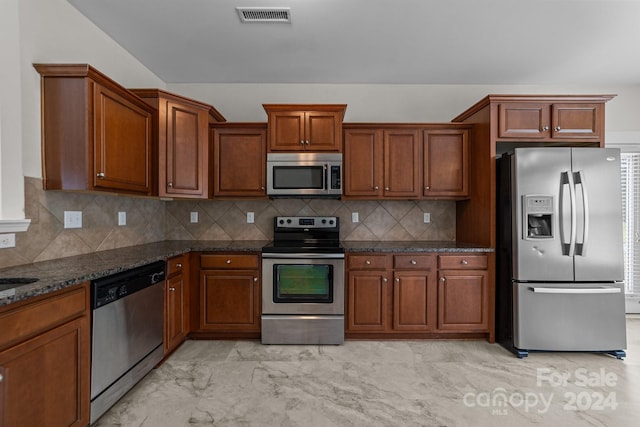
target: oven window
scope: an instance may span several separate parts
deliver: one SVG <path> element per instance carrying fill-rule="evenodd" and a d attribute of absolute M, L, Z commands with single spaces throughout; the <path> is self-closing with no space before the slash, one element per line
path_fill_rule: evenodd
<path fill-rule="evenodd" d="M 324 166 L 273 166 L 273 189 L 324 189 Z"/>
<path fill-rule="evenodd" d="M 295 264 L 276 264 L 274 267 L 274 302 L 281 303 L 313 302 L 316 303 L 333 303 L 333 266 L 320 264 L 315 265 Z"/>

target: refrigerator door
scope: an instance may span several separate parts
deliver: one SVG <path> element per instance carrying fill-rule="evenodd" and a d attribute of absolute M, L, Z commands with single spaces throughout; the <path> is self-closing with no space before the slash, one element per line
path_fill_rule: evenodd
<path fill-rule="evenodd" d="M 626 349 L 626 330 L 624 308 L 624 292 L 622 283 L 520 283 L 514 282 L 514 347 L 523 350 L 571 351 L 611 351 Z"/>
<path fill-rule="evenodd" d="M 575 256 L 575 281 L 623 281 L 623 256 L 620 169 L 620 149 L 580 148 L 573 148 L 572 153 L 572 164 L 575 186 L 577 213 L 577 226 Z"/>
<path fill-rule="evenodd" d="M 513 238 L 513 278 L 518 281 L 574 281 L 573 258 L 571 254 L 575 248 L 569 244 L 575 233 L 575 191 L 571 181 L 573 177 L 571 173 L 571 148 L 519 148 L 514 150 L 512 169 Z"/>

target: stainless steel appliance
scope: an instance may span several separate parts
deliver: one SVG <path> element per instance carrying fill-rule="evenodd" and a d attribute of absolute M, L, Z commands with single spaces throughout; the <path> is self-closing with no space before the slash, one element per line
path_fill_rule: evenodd
<path fill-rule="evenodd" d="M 520 357 L 527 356 L 529 351 L 589 351 L 608 352 L 620 358 L 625 356 L 626 338 L 624 304 L 619 150 L 594 148 L 518 148 L 498 160 L 498 240 L 498 273 L 496 307 L 496 339 Z"/>
<path fill-rule="evenodd" d="M 267 153 L 267 195 L 273 196 L 332 197 L 340 197 L 342 193 L 342 153 Z"/>
<path fill-rule="evenodd" d="M 90 422 L 93 423 L 163 359 L 163 314 L 165 263 L 160 261 L 93 281 L 92 286 L 92 351 L 91 374 L 91 409 Z"/>
<path fill-rule="evenodd" d="M 339 217 L 275 217 L 274 222 L 274 241 L 262 249 L 262 344 L 344 344 L 344 250 L 339 243 Z"/>

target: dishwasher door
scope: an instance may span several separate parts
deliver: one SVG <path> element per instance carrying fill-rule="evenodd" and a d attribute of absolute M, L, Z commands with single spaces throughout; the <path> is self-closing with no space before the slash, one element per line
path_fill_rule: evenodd
<path fill-rule="evenodd" d="M 163 300 L 164 296 L 163 281 L 97 309 L 93 312 L 92 372 L 91 399 L 95 398 L 99 394 L 157 347 L 163 345 Z"/>

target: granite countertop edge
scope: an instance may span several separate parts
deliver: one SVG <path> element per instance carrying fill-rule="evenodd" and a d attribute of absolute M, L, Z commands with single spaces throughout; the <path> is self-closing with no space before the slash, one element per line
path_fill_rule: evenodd
<path fill-rule="evenodd" d="M 264 245 L 270 242 L 265 240 L 205 241 L 166 241 L 113 249 L 0 269 L 0 278 L 15 278 L 34 277 L 39 279 L 37 282 L 19 285 L 14 288 L 0 291 L 0 307 L 52 292 L 150 263 L 191 252 L 238 252 L 259 253 Z M 493 249 L 459 242 L 409 241 L 342 241 L 346 253 L 359 252 L 493 252 Z"/>

